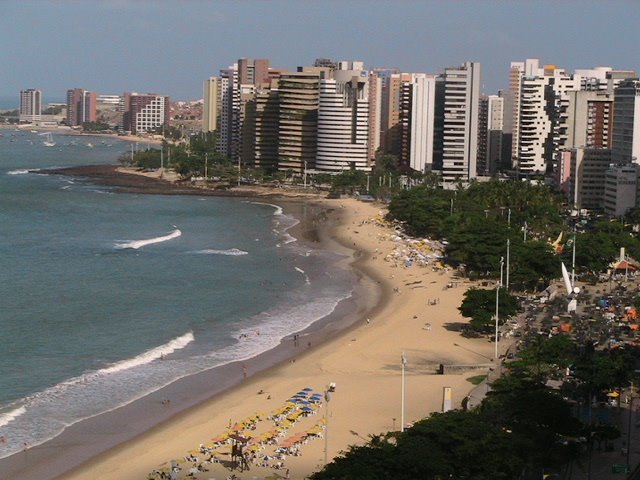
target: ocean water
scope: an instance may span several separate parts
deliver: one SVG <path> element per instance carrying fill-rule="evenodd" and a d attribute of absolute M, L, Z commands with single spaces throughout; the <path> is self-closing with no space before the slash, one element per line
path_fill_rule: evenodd
<path fill-rule="evenodd" d="M 253 356 L 277 345 L 282 338 L 300 330 L 332 312 L 339 301 L 351 295 L 352 273 L 334 267 L 340 257 L 303 244 L 288 232 L 298 222 L 276 205 L 238 199 L 211 197 L 143 195 L 120 193 L 73 178 L 28 171 L 51 167 L 111 163 L 130 146 L 118 140 L 54 135 L 55 147 L 45 147 L 37 133 L 0 130 L 0 354 L 0 437 L 0 459 L 21 450 L 24 443 L 33 446 L 50 439 L 75 422 L 121 406 L 158 389 L 183 376 Z"/>

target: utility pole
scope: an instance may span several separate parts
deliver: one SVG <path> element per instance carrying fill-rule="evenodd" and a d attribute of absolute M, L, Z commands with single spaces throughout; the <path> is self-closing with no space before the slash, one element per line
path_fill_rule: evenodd
<path fill-rule="evenodd" d="M 502 285 L 503 275 L 503 270 L 504 260 L 505 259 L 501 258 L 500 263 L 500 281 L 496 287 L 496 292 L 495 315 L 495 352 L 494 357 L 498 362 L 498 349 L 499 327 L 499 290 Z"/>
<path fill-rule="evenodd" d="M 509 286 L 510 262 L 510 240 L 508 237 L 507 242 L 506 265 L 506 278 L 505 287 L 507 291 L 509 290 Z"/>
<path fill-rule="evenodd" d="M 405 393 L 405 367 L 407 362 L 404 351 L 401 356 L 401 373 L 402 371 L 401 378 L 401 432 L 404 432 L 404 428 L 405 424 L 404 417 Z"/>

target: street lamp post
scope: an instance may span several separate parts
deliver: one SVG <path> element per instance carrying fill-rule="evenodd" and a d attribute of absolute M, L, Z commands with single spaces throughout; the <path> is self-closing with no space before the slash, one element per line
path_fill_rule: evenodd
<path fill-rule="evenodd" d="M 506 281 L 505 286 L 507 292 L 509 289 L 509 284 L 510 264 L 510 240 L 508 237 L 507 242 L 506 265 Z"/>
<path fill-rule="evenodd" d="M 503 277 L 503 272 L 504 260 L 501 256 L 500 265 L 500 281 L 496 287 L 496 292 L 495 315 L 495 354 L 494 356 L 497 362 L 498 359 L 498 352 L 499 318 L 499 290 L 502 285 Z"/>
<path fill-rule="evenodd" d="M 328 414 L 331 395 L 335 391 L 336 383 L 329 383 L 324 393 L 325 403 L 326 403 L 325 414 L 325 433 L 324 456 L 324 465 L 327 465 L 328 461 L 328 446 L 329 414 Z"/>
<path fill-rule="evenodd" d="M 403 432 L 405 423 L 404 420 L 405 396 L 405 368 L 407 361 L 403 351 L 401 358 L 401 404 L 401 432 Z"/>
<path fill-rule="evenodd" d="M 303 182 L 303 186 L 306 190 L 307 184 L 307 160 L 305 160 L 304 163 L 304 169 Z"/>
<path fill-rule="evenodd" d="M 626 458 L 626 464 L 629 469 L 630 462 L 631 440 L 631 423 L 633 408 L 633 403 L 638 397 L 633 396 L 633 386 L 630 396 L 627 432 Z"/>

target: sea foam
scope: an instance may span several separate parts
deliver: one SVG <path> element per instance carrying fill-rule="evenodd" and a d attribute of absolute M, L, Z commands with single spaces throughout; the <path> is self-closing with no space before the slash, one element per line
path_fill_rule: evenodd
<path fill-rule="evenodd" d="M 264 205 L 269 206 L 274 208 L 275 210 L 273 214 L 275 216 L 284 214 L 283 213 L 283 209 L 279 205 L 263 202 L 250 202 L 251 204 L 258 205 Z"/>
<path fill-rule="evenodd" d="M 248 252 L 235 248 L 225 250 L 209 249 L 198 250 L 198 251 L 192 252 L 196 254 L 215 255 L 239 256 L 248 255 Z"/>
<path fill-rule="evenodd" d="M 165 344 L 147 351 L 133 358 L 118 362 L 109 367 L 97 371 L 96 374 L 109 374 L 118 372 L 149 363 L 155 360 L 161 359 L 177 350 L 184 348 L 190 343 L 194 341 L 194 336 L 192 332 L 189 332 L 176 338 Z"/>
<path fill-rule="evenodd" d="M 11 422 L 26 412 L 26 407 L 22 406 L 12 410 L 3 414 L 0 414 L 0 427 L 4 426 Z"/>
<path fill-rule="evenodd" d="M 181 236 L 182 232 L 177 228 L 167 235 L 148 239 L 138 240 L 133 240 L 114 244 L 116 249 L 138 249 L 148 245 L 165 242 L 176 238 Z"/>

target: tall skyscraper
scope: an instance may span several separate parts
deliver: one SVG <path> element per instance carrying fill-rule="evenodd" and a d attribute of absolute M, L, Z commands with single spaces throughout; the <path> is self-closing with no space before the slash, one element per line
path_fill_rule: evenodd
<path fill-rule="evenodd" d="M 41 119 L 42 103 L 42 91 L 35 89 L 29 89 L 20 91 L 20 105 L 19 122 L 33 122 Z"/>
<path fill-rule="evenodd" d="M 317 126 L 317 150 L 315 168 L 319 170 L 339 171 L 351 169 L 366 170 L 370 169 L 368 154 L 369 144 L 368 140 L 369 128 L 369 86 L 368 77 L 360 62 L 338 62 L 338 69 L 333 71 L 332 79 L 324 78 L 319 81 L 319 102 Z"/>
<path fill-rule="evenodd" d="M 67 90 L 67 125 L 72 126 L 81 126 L 83 123 L 96 121 L 96 114 L 97 96 L 95 92 L 92 92 L 79 88 Z"/>
<path fill-rule="evenodd" d="M 319 97 L 319 87 L 320 79 L 326 77 L 321 67 L 309 67 L 297 72 L 283 73 L 280 77 L 278 86 L 279 94 L 279 129 L 278 164 L 281 171 L 290 169 L 300 172 L 315 167 L 317 144 L 317 124 Z"/>
<path fill-rule="evenodd" d="M 424 173 L 432 170 L 434 151 L 433 147 L 435 114 L 435 90 L 436 80 L 435 76 L 422 73 L 414 73 L 409 75 L 409 80 L 402 82 L 400 108 L 400 150 L 399 163 L 402 169 L 409 168 Z"/>
<path fill-rule="evenodd" d="M 213 76 L 204 81 L 203 90 L 203 116 L 202 131 L 207 132 L 216 131 L 218 128 L 218 118 L 220 114 L 219 109 L 219 99 L 220 77 Z"/>
<path fill-rule="evenodd" d="M 542 76 L 544 71 L 540 68 L 538 59 L 527 59 L 523 62 L 511 62 L 509 77 L 510 103 L 511 109 L 505 112 L 505 116 L 510 117 L 510 123 L 512 127 L 512 152 L 511 150 L 512 165 L 517 166 L 520 125 L 521 96 L 522 80 L 523 76 L 532 77 Z"/>
<path fill-rule="evenodd" d="M 615 90 L 614 99 L 614 113 L 613 130 L 612 161 L 616 163 L 640 163 L 640 80 L 623 80 Z"/>
<path fill-rule="evenodd" d="M 258 59 L 242 58 L 237 61 L 238 75 L 238 84 L 248 84 L 257 85 L 263 83 L 268 83 L 269 77 L 270 61 L 267 59 Z"/>
<path fill-rule="evenodd" d="M 231 136 L 233 121 L 232 115 L 233 93 L 233 86 L 237 81 L 237 63 L 225 69 L 220 70 L 220 76 L 218 94 L 218 100 L 220 113 L 219 122 L 219 130 L 217 147 L 219 152 L 226 156 L 230 156 Z"/>
<path fill-rule="evenodd" d="M 441 150 L 435 151 L 438 156 L 436 164 L 441 167 L 443 182 L 467 181 L 477 177 L 476 166 L 478 131 L 478 115 L 480 91 L 480 64 L 476 62 L 466 62 L 459 67 L 446 68 L 441 77 L 442 87 L 438 101 L 441 105 L 438 121 L 440 125 L 439 132 L 441 136 Z"/>
<path fill-rule="evenodd" d="M 504 117 L 504 98 L 496 95 L 490 95 L 488 96 L 481 96 L 479 106 L 478 129 L 477 171 L 478 175 L 485 175 L 490 176 L 496 174 L 501 166 Z"/>
<path fill-rule="evenodd" d="M 256 167 L 272 172 L 277 170 L 278 164 L 278 156 L 279 134 L 278 130 L 279 114 L 279 101 L 278 80 L 274 79 L 269 83 L 264 83 L 257 87 L 253 98 L 246 103 L 243 130 L 243 161 Z"/>
<path fill-rule="evenodd" d="M 576 147 L 595 148 L 605 148 L 610 149 L 612 145 L 613 109 L 613 95 L 606 93 L 604 88 L 590 91 L 581 90 L 568 92 L 569 102 L 567 114 L 569 119 L 568 124 L 566 150 Z"/>
<path fill-rule="evenodd" d="M 381 138 L 381 146 L 384 152 L 399 156 L 401 149 L 401 127 L 400 123 L 401 109 L 401 92 L 403 82 L 409 82 L 411 78 L 409 73 L 400 73 L 393 69 L 382 69 L 377 71 L 382 80 L 381 115 L 381 126 L 380 130 Z"/>
<path fill-rule="evenodd" d="M 368 157 L 370 166 L 374 165 L 377 152 L 381 145 L 380 140 L 380 136 L 382 116 L 382 80 L 376 72 L 369 72 L 369 116 L 368 123 L 369 127 L 368 138 Z"/>
<path fill-rule="evenodd" d="M 564 148 L 567 142 L 569 97 L 569 91 L 580 90 L 580 77 L 568 74 L 563 70 L 553 65 L 547 65 L 543 68 L 539 68 L 537 59 L 529 59 L 524 62 L 513 62 L 511 70 L 511 91 L 513 95 L 513 144 L 512 149 L 514 166 L 522 173 L 543 173 L 552 171 L 556 152 Z"/>
<path fill-rule="evenodd" d="M 142 94 L 134 93 L 124 93 L 124 104 L 123 127 L 125 131 L 129 131 L 133 134 L 148 133 L 164 125 L 169 125 L 170 113 L 170 102 L 168 96 L 162 96 L 152 93 Z"/>

